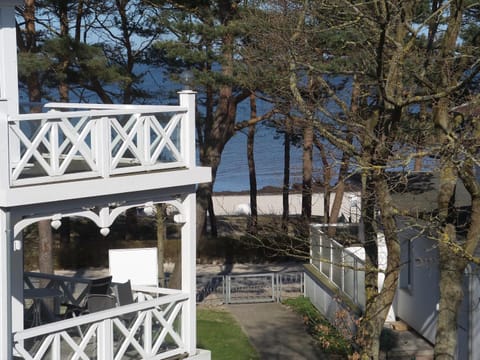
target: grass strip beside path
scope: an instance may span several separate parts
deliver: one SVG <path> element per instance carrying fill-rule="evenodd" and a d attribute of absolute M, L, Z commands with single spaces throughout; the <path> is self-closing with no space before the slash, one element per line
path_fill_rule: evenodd
<path fill-rule="evenodd" d="M 259 356 L 256 350 L 249 341 L 247 336 L 242 330 L 240 326 L 230 313 L 216 309 L 216 310 L 199 307 L 197 310 L 197 347 L 211 351 L 212 360 L 258 360 Z"/>

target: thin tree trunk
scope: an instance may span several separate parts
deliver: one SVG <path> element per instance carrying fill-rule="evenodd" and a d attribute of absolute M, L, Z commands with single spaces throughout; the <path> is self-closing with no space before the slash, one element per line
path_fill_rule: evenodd
<path fill-rule="evenodd" d="M 312 176 L 313 162 L 312 158 L 313 138 L 313 125 L 311 119 L 308 119 L 304 129 L 303 144 L 303 170 L 302 175 L 303 179 L 302 184 L 302 210 L 301 215 L 302 221 L 301 236 L 308 239 L 309 233 L 309 224 L 311 219 L 312 209 Z"/>
<path fill-rule="evenodd" d="M 290 154 L 291 140 L 292 122 L 290 117 L 285 118 L 284 146 L 284 169 L 283 176 L 282 199 L 283 204 L 282 221 L 282 229 L 286 235 L 288 234 L 289 216 L 289 203 L 290 181 Z"/>
<path fill-rule="evenodd" d="M 42 220 L 38 222 L 39 249 L 38 256 L 38 265 L 40 273 L 50 274 L 54 273 L 53 241 L 52 230 L 49 220 Z M 53 311 L 53 299 L 46 299 L 43 303 L 50 310 L 48 311 Z M 40 279 L 40 287 L 46 287 L 50 281 L 46 279 Z"/>
<path fill-rule="evenodd" d="M 249 126 L 247 146 L 247 153 L 249 172 L 250 196 L 250 208 L 251 212 L 249 218 L 247 228 L 247 232 L 252 235 L 256 235 L 258 232 L 258 222 L 257 199 L 257 186 L 254 153 L 255 127 L 255 123 Z M 251 94 L 250 99 L 250 110 L 251 108 L 250 118 L 253 119 L 257 117 L 256 108 L 256 101 L 255 94 Z"/>
<path fill-rule="evenodd" d="M 218 230 L 216 216 L 214 209 L 213 200 L 212 196 L 208 196 L 208 210 L 210 225 L 210 232 L 211 236 L 215 238 L 218 237 Z"/>
<path fill-rule="evenodd" d="M 330 223 L 337 223 L 339 217 L 345 191 L 345 180 L 348 176 L 349 164 L 349 155 L 344 151 L 342 158 L 339 171 L 338 180 L 336 185 L 335 196 L 330 215 Z M 357 114 L 359 109 L 360 95 L 360 84 L 358 80 L 358 76 L 354 74 L 353 79 L 351 101 L 350 108 L 351 114 Z M 346 142 L 351 145 L 353 140 L 353 135 L 350 131 L 346 136 Z M 334 237 L 335 231 L 335 227 L 329 227 L 329 235 Z M 352 222 L 352 219 L 348 220 Z"/>
<path fill-rule="evenodd" d="M 157 232 L 156 230 L 157 240 L 157 247 L 158 269 L 158 282 L 160 287 L 165 287 L 166 283 L 165 278 L 165 270 L 164 266 L 165 262 L 165 252 L 166 230 L 166 208 L 165 204 L 156 204 L 156 224 Z"/>
<path fill-rule="evenodd" d="M 182 287 L 182 264 L 181 251 L 182 241 L 177 241 L 177 246 L 175 249 L 175 256 L 176 262 L 175 260 L 174 268 L 172 272 L 168 286 L 172 289 L 181 289 Z"/>
<path fill-rule="evenodd" d="M 197 246 L 198 250 L 201 250 L 203 246 L 205 241 L 204 237 L 206 233 L 207 217 L 207 213 L 209 206 L 209 200 L 212 194 L 212 183 L 206 183 L 197 185 L 196 197 L 197 201 L 196 208 L 196 236 Z M 203 165 L 207 165 L 207 163 L 203 163 Z"/>
<path fill-rule="evenodd" d="M 53 273 L 54 266 L 53 265 L 53 251 L 52 232 L 50 222 L 49 220 L 43 220 L 38 222 L 39 244 L 39 252 L 38 263 L 40 272 L 51 274 Z"/>
<path fill-rule="evenodd" d="M 313 136 L 313 140 L 316 147 L 319 150 L 322 163 L 323 171 L 323 184 L 322 182 L 324 197 L 323 211 L 324 209 L 323 223 L 330 223 L 330 207 L 331 201 L 330 197 L 331 191 L 331 177 L 332 170 L 330 165 L 328 161 L 327 154 L 325 147 L 319 139 L 315 136 Z"/>

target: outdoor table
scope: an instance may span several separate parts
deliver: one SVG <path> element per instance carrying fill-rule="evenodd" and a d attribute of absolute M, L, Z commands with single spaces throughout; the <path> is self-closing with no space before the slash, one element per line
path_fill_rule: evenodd
<path fill-rule="evenodd" d="M 51 298 L 53 299 L 62 297 L 62 293 L 60 290 L 52 288 L 30 288 L 28 289 L 24 289 L 24 299 L 32 299 L 33 301 L 32 307 L 33 313 L 33 317 L 31 326 L 37 326 L 42 324 L 41 308 L 44 300 Z M 48 311 L 46 315 L 48 316 L 49 320 L 54 319 L 54 314 L 48 308 L 48 306 L 44 306 Z"/>

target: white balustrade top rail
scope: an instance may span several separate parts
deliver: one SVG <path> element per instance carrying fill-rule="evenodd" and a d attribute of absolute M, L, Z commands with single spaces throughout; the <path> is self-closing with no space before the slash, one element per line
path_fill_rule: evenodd
<path fill-rule="evenodd" d="M 48 112 L 10 116 L 8 120 L 9 164 L 9 182 L 11 187 L 101 177 L 105 178 L 123 174 L 191 167 L 195 165 L 191 149 L 195 144 L 192 118 L 187 116 L 189 109 L 184 106 L 116 105 L 92 104 L 63 104 L 53 103 L 46 105 Z M 75 108 L 79 111 L 64 111 Z"/>

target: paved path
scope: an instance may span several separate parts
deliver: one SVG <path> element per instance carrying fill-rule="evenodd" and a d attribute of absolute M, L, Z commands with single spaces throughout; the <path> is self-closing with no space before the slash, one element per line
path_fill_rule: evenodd
<path fill-rule="evenodd" d="M 226 306 L 226 309 L 232 313 L 248 336 L 251 342 L 258 351 L 262 360 L 275 360 L 279 359 L 292 360 L 308 360 L 329 359 L 314 344 L 313 340 L 306 332 L 300 316 L 283 305 L 276 303 L 260 303 L 256 304 L 234 304 Z"/>

